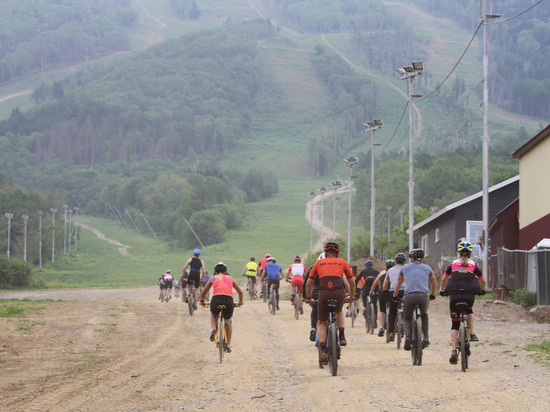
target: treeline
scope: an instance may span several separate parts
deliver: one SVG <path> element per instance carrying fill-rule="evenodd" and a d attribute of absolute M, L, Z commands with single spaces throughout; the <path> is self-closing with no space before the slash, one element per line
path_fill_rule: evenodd
<path fill-rule="evenodd" d="M 32 98 L 37 104 L 36 108 L 26 113 L 15 110 L 9 119 L 0 123 L 0 136 L 6 136 L 11 144 L 16 144 L 33 155 L 36 161 L 60 160 L 67 164 L 86 165 L 117 161 L 137 161 L 159 158 L 190 158 L 209 153 L 222 154 L 232 149 L 247 133 L 255 111 L 257 95 L 266 82 L 256 41 L 237 32 L 210 31 L 192 34 L 157 45 L 133 57 L 123 58 L 98 68 L 86 69 L 51 85 L 43 85 L 33 91 Z M 264 20 L 254 24 L 256 35 L 269 36 L 273 34 Z M 251 23 L 245 26 L 247 34 L 251 29 Z"/>
<path fill-rule="evenodd" d="M 386 11 L 382 0 L 280 0 L 273 3 L 274 13 L 283 17 L 291 24 L 300 28 L 305 31 L 318 33 L 359 31 L 364 30 L 378 30 L 391 23 L 394 19 L 391 14 Z"/>
<path fill-rule="evenodd" d="M 127 30 L 135 25 L 138 15 L 131 7 L 130 0 L 96 0 L 83 2 L 78 0 L 60 0 L 56 1 L 36 0 L 34 1 L 4 1 L 0 3 L 0 83 L 38 69 L 43 69 L 53 65 L 83 61 L 87 58 L 114 51 L 129 50 L 132 46 Z"/>
<path fill-rule="evenodd" d="M 545 118 L 550 117 L 550 73 L 547 69 L 550 65 L 549 41 L 550 37 L 550 7 L 544 2 L 535 6 L 536 0 L 503 0 L 492 4 L 489 14 L 501 14 L 502 18 L 490 19 L 488 28 L 490 41 L 489 94 L 490 99 L 502 108 L 521 114 Z M 481 17 L 480 0 L 457 0 L 450 2 L 443 2 L 436 0 L 420 0 L 415 2 L 419 6 L 438 16 L 451 18 L 473 32 L 479 24 Z M 478 40 L 482 41 L 481 31 Z"/>
<path fill-rule="evenodd" d="M 170 7 L 174 14 L 180 18 L 186 18 L 191 20 L 195 20 L 199 18 L 202 13 L 201 13 L 197 4 L 195 0 L 170 0 Z"/>

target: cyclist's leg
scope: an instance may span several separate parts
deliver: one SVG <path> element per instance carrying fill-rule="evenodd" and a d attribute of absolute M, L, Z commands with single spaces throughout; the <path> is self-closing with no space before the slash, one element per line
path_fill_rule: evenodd
<path fill-rule="evenodd" d="M 389 311 L 388 326 L 388 330 L 389 334 L 394 333 L 395 326 L 395 322 L 397 315 L 398 303 L 391 300 L 390 302 Z M 390 296 L 393 296 L 393 292 L 392 292 Z"/>
<path fill-rule="evenodd" d="M 378 324 L 381 329 L 383 329 L 383 328 L 387 314 L 386 313 L 386 300 L 383 294 L 381 292 L 379 301 L 380 303 L 380 309 L 378 315 Z"/>
<path fill-rule="evenodd" d="M 276 298 L 277 310 L 279 307 L 279 292 L 280 280 L 274 280 L 274 286 Z"/>
<path fill-rule="evenodd" d="M 414 300 L 412 294 L 408 294 L 403 297 L 403 319 L 404 331 L 405 337 L 410 339 L 412 335 L 411 331 L 412 329 L 412 317 L 414 304 Z"/>
<path fill-rule="evenodd" d="M 416 301 L 419 306 L 421 314 L 422 324 L 423 340 L 429 342 L 429 317 L 428 313 L 429 301 L 429 295 L 425 294 L 419 294 L 419 296 L 415 297 Z"/>

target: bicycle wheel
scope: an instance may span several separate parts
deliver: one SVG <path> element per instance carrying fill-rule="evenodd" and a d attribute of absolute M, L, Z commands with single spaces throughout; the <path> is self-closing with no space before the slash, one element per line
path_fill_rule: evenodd
<path fill-rule="evenodd" d="M 254 283 L 253 283 L 251 278 L 248 278 L 248 287 L 250 301 L 254 299 Z"/>
<path fill-rule="evenodd" d="M 194 297 L 194 288 L 191 288 L 190 295 L 188 301 L 189 312 L 190 316 L 192 316 L 194 311 L 195 302 Z"/>
<path fill-rule="evenodd" d="M 414 347 L 411 349 L 414 353 L 413 365 L 421 366 L 422 362 L 423 349 L 422 338 L 422 326 L 421 322 L 422 322 L 420 317 L 417 317 L 415 323 L 413 326 L 416 332 L 415 331 Z"/>
<path fill-rule="evenodd" d="M 329 323 L 327 336 L 328 354 L 327 361 L 328 359 L 329 368 L 332 376 L 337 376 L 338 364 L 338 352 L 337 331 L 334 323 Z"/>
<path fill-rule="evenodd" d="M 295 287 L 294 290 L 294 301 L 295 319 L 297 320 L 299 319 L 300 309 L 300 301 L 299 296 L 298 287 Z"/>
<path fill-rule="evenodd" d="M 263 298 L 263 302 L 267 302 L 267 279 L 264 279 L 263 284 L 262 290 Z"/>
<path fill-rule="evenodd" d="M 461 365 L 461 369 L 464 373 L 465 372 L 468 366 L 468 362 L 467 358 L 468 358 L 466 350 L 466 340 L 467 338 L 466 333 L 466 329 L 463 321 L 460 325 L 458 339 L 458 348 L 460 353 Z"/>
<path fill-rule="evenodd" d="M 318 339 L 318 335 L 316 335 L 316 340 L 315 345 L 317 346 L 318 350 L 318 359 L 320 359 L 322 351 L 321 349 L 321 345 Z M 322 369 L 323 369 L 324 365 L 323 362 L 319 361 L 319 368 Z"/>
<path fill-rule="evenodd" d="M 220 317 L 218 330 L 217 339 L 217 344 L 219 352 L 219 357 L 220 365 L 223 361 L 224 353 L 225 346 L 226 344 L 225 340 L 226 338 L 225 331 L 225 327 L 223 318 L 220 312 Z"/>
<path fill-rule="evenodd" d="M 354 325 L 357 316 L 356 309 L 356 305 L 355 301 L 352 301 L 350 304 L 350 311 L 351 325 L 353 329 Z"/>
<path fill-rule="evenodd" d="M 369 303 L 367 310 L 367 313 L 370 325 L 369 326 L 370 333 L 373 334 L 376 328 L 376 317 L 374 305 L 373 303 Z"/>
<path fill-rule="evenodd" d="M 403 313 L 402 311 L 398 311 L 397 316 L 395 329 L 395 333 L 397 345 L 397 349 L 399 350 L 401 346 L 401 343 L 403 335 L 402 330 L 403 332 Z"/>
<path fill-rule="evenodd" d="M 275 315 L 276 311 L 276 295 L 274 285 L 271 285 L 270 290 L 270 298 L 272 310 L 272 314 Z"/>

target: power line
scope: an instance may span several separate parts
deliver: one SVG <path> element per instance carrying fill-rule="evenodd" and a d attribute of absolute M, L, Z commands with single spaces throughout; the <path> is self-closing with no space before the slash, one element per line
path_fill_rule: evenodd
<path fill-rule="evenodd" d="M 501 24 L 507 22 L 516 18 L 520 16 L 529 11 L 538 5 L 545 0 L 539 0 L 539 1 L 531 6 L 525 10 L 514 16 L 504 20 L 492 23 L 488 23 L 488 25 L 492 25 Z"/>
<path fill-rule="evenodd" d="M 402 114 L 394 132 L 392 136 L 382 149 L 383 150 L 389 145 L 395 136 L 398 130 L 403 119 L 405 113 L 406 113 L 409 102 L 410 101 L 407 101 Z"/>

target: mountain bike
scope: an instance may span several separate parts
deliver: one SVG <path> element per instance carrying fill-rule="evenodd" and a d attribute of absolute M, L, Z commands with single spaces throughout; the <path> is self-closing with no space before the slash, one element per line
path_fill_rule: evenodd
<path fill-rule="evenodd" d="M 332 376 L 337 376 L 338 364 L 338 360 L 340 357 L 341 350 L 338 337 L 338 327 L 336 323 L 336 317 L 335 312 L 337 305 L 337 300 L 333 299 L 329 299 L 327 302 L 329 313 L 329 317 L 327 327 L 327 336 L 326 340 L 327 358 L 326 363 L 328 363 L 330 372 L 331 372 Z M 321 354 L 322 349 L 320 343 L 318 343 L 319 359 Z M 323 362 L 319 361 L 319 367 L 323 369 Z"/>
<path fill-rule="evenodd" d="M 415 305 L 413 311 L 411 333 L 411 354 L 412 364 L 419 366 L 422 364 L 423 346 L 422 322 L 421 318 L 420 309 L 419 305 Z"/>
<path fill-rule="evenodd" d="M 276 309 L 276 303 L 275 286 L 272 284 L 269 289 L 269 293 L 268 306 L 269 312 L 275 315 Z"/>
<path fill-rule="evenodd" d="M 299 318 L 301 307 L 301 293 L 300 295 L 298 286 L 294 286 L 294 299 L 293 303 L 294 309 L 294 315 L 296 320 L 300 319 Z"/>
<path fill-rule="evenodd" d="M 455 305 L 456 308 L 460 310 L 460 315 L 461 319 L 458 333 L 457 342 L 456 348 L 461 360 L 461 369 L 464 373 L 468 367 L 468 358 L 470 354 L 470 330 L 467 323 L 466 319 L 467 315 L 466 311 L 468 308 L 468 302 L 457 302 Z"/>
<path fill-rule="evenodd" d="M 175 298 L 178 298 L 179 296 L 180 287 L 179 283 L 175 285 Z"/>
<path fill-rule="evenodd" d="M 267 303 L 267 278 L 265 279 L 263 279 L 262 286 L 262 294 L 264 304 L 266 301 Z"/>
<path fill-rule="evenodd" d="M 367 297 L 365 310 L 366 310 L 365 322 L 366 330 L 367 333 L 373 334 L 376 328 L 376 316 L 375 312 L 374 303 L 372 302 L 370 294 Z"/>
<path fill-rule="evenodd" d="M 171 293 L 170 289 L 166 288 L 162 289 L 161 289 L 160 293 L 159 298 L 161 301 L 162 302 L 166 302 L 167 304 L 171 298 Z"/>
<path fill-rule="evenodd" d="M 189 312 L 190 316 L 192 316 L 196 307 L 194 290 L 195 288 L 193 284 L 191 284 L 188 298 L 188 302 Z"/>
<path fill-rule="evenodd" d="M 254 300 L 255 296 L 255 281 L 254 283 L 251 277 L 247 277 L 247 288 L 249 292 L 249 294 L 250 300 Z"/>
<path fill-rule="evenodd" d="M 349 314 L 351 321 L 351 325 L 353 329 L 354 325 L 354 324 L 357 318 L 357 308 L 356 301 L 354 300 L 352 300 L 349 305 Z"/>
<path fill-rule="evenodd" d="M 403 302 L 402 299 L 399 303 L 397 313 L 395 329 L 394 328 L 395 333 L 397 348 L 398 351 L 401 347 L 402 338 L 404 337 L 404 332 L 403 311 Z"/>

